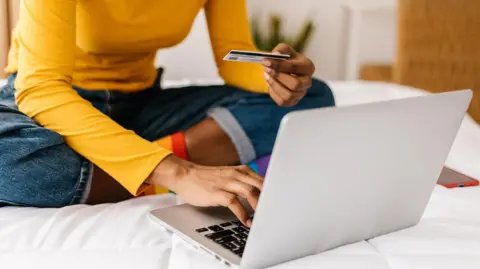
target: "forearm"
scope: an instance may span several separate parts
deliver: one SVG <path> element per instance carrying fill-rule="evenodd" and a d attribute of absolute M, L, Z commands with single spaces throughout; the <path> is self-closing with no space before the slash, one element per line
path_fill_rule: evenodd
<path fill-rule="evenodd" d="M 23 0 L 21 6 L 21 20 L 17 27 L 20 43 L 18 76 L 16 82 L 16 100 L 20 110 L 43 126 L 60 134 L 71 148 L 97 165 L 117 180 L 134 195 L 138 188 L 163 158 L 170 153 L 159 146 L 143 139 L 131 131 L 125 129 L 93 107 L 90 103 L 80 97 L 72 88 L 72 75 L 75 62 L 76 37 L 76 0 L 57 0 L 53 1 Z"/>
<path fill-rule="evenodd" d="M 261 66 L 257 64 L 242 63 L 223 61 L 223 57 L 232 49 L 253 51 L 257 50 L 253 42 L 248 18 L 245 0 L 209 0 L 205 6 L 205 10 L 212 47 L 220 76 L 223 78 L 226 83 L 249 91 L 261 93 L 268 93 L 268 88 L 264 76 L 263 70 Z"/>

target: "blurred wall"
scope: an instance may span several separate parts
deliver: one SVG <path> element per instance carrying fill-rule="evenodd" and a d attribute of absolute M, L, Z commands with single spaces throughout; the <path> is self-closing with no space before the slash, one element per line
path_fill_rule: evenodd
<path fill-rule="evenodd" d="M 19 12 L 19 8 L 20 0 L 0 0 L 0 78 L 4 77 L 7 74 L 4 74 L 3 70 L 7 63 L 7 57 L 10 41 L 10 34 L 12 30 L 18 19 Z"/>
<path fill-rule="evenodd" d="M 157 54 L 156 65 L 165 67 L 164 79 L 176 80 L 183 79 L 190 79 L 194 80 L 203 79 L 219 79 L 211 48 L 205 19 L 203 11 L 198 15 L 190 32 L 186 39 L 180 44 L 172 48 L 164 49 L 160 50 Z"/>
<path fill-rule="evenodd" d="M 317 67 L 316 76 L 326 79 L 333 80 L 341 79 L 344 72 L 344 54 L 346 42 L 345 32 L 346 22 L 346 14 L 342 6 L 348 3 L 358 4 L 383 1 L 392 3 L 396 0 L 263 0 L 248 0 L 249 14 L 259 16 L 261 22 L 267 22 L 269 14 L 278 14 L 284 16 L 285 32 L 293 34 L 301 27 L 306 18 L 311 18 L 315 21 L 316 30 L 305 53 L 313 60 Z M 210 46 L 203 13 L 198 16 L 190 34 L 184 42 L 177 47 L 161 51 L 157 58 L 157 65 L 167 66 L 165 78 L 170 79 L 180 79 L 184 78 L 201 79 L 213 79 L 218 78 Z M 367 62 L 372 63 L 390 63 L 393 58 L 395 47 L 395 15 L 393 11 L 388 12 L 383 11 L 379 12 L 369 12 L 364 14 L 360 29 L 359 59 L 361 63 Z"/>
<path fill-rule="evenodd" d="M 306 18 L 311 18 L 315 21 L 316 30 L 305 53 L 315 62 L 317 68 L 316 76 L 326 79 L 334 80 L 341 79 L 344 72 L 344 54 L 346 42 L 345 34 L 346 20 L 345 11 L 341 8 L 347 3 L 354 3 L 360 6 L 364 3 L 384 1 L 392 3 L 396 0 L 260 0 L 248 0 L 249 14 L 258 16 L 266 24 L 269 14 L 281 14 L 285 19 L 285 33 L 295 34 Z M 176 47 L 160 51 L 155 64 L 167 67 L 165 77 L 169 79 L 217 79 L 218 77 L 210 46 L 205 20 L 202 12 L 197 18 L 190 34 L 183 43 Z M 394 54 L 395 34 L 395 19 L 394 12 L 369 12 L 364 15 L 361 25 L 361 38 L 359 46 L 359 57 L 360 63 L 391 63 Z M 13 10 L 11 18 L 12 22 L 16 21 L 19 0 L 9 0 L 9 8 Z M 0 52 L 4 56 L 6 49 L 2 48 Z M 7 0 L 1 0 L 0 3 L 5 4 Z M 9 31 L 5 27 L 3 31 Z"/>

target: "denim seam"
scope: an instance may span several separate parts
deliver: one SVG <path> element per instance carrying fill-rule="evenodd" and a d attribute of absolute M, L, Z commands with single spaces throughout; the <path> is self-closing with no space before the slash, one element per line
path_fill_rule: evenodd
<path fill-rule="evenodd" d="M 8 83 L 3 86 L 0 87 L 0 100 L 7 101 L 15 101 L 15 91 L 11 83 Z"/>
<path fill-rule="evenodd" d="M 88 160 L 84 160 L 84 161 L 81 166 L 79 179 L 78 180 L 78 184 L 75 191 L 74 195 L 70 201 L 70 205 L 82 203 L 83 202 L 84 203 L 88 197 L 91 185 L 91 182 L 93 174 L 93 166 Z"/>
<path fill-rule="evenodd" d="M 5 84 L 5 85 L 0 87 L 0 97 L 5 96 L 3 97 L 8 97 L 13 96 L 13 90 L 12 90 L 10 85 L 9 84 Z"/>
<path fill-rule="evenodd" d="M 93 164 L 87 161 L 85 161 L 89 163 L 89 169 L 87 181 L 85 187 L 85 188 L 83 191 L 82 198 L 81 198 L 79 203 L 81 204 L 85 204 L 87 201 L 90 193 L 93 177 Z"/>
<path fill-rule="evenodd" d="M 112 92 L 111 94 L 110 90 L 105 90 L 105 92 L 106 98 L 105 103 L 107 110 L 107 115 L 111 117 L 112 115 Z"/>
<path fill-rule="evenodd" d="M 17 203 L 13 202 L 0 199 L 0 203 L 6 204 L 10 206 L 28 206 L 25 204 Z"/>
<path fill-rule="evenodd" d="M 231 139 L 239 155 L 241 163 L 245 164 L 255 159 L 256 157 L 256 153 L 252 143 L 240 124 L 227 108 L 221 107 L 211 108 L 206 114 L 215 120 Z"/>

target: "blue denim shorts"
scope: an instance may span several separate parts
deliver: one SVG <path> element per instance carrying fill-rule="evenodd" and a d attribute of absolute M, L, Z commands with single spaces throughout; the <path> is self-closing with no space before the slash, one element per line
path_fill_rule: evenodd
<path fill-rule="evenodd" d="M 289 108 L 278 107 L 268 95 L 252 93 L 227 85 L 205 86 L 192 86 L 168 89 L 161 89 L 158 78 L 152 87 L 138 92 L 124 93 L 119 91 L 101 90 L 91 91 L 73 87 L 81 97 L 91 102 L 94 107 L 127 129 L 135 131 L 138 135 L 148 140 L 153 141 L 176 132 L 185 130 L 207 117 L 213 118 L 229 136 L 237 149 L 242 163 L 247 163 L 257 158 L 271 153 L 282 116 L 291 111 L 323 107 L 334 105 L 334 97 L 329 87 L 323 82 L 315 79 L 306 96 L 296 106 Z M 13 205 L 43 207 L 58 207 L 75 204 L 84 203 L 88 195 L 92 174 L 92 164 L 70 148 L 59 134 L 43 127 L 18 110 L 14 98 L 14 83 L 16 75 L 11 75 L 6 86 L 0 89 L 0 205 Z"/>

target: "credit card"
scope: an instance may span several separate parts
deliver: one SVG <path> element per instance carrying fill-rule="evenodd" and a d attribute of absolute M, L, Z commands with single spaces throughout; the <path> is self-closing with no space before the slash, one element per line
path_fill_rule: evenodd
<path fill-rule="evenodd" d="M 235 50 L 231 50 L 222 60 L 229 61 L 244 62 L 257 63 L 261 62 L 263 59 L 267 59 L 286 60 L 290 58 L 290 55 L 284 54 L 271 53 L 259 52 L 247 51 Z"/>

